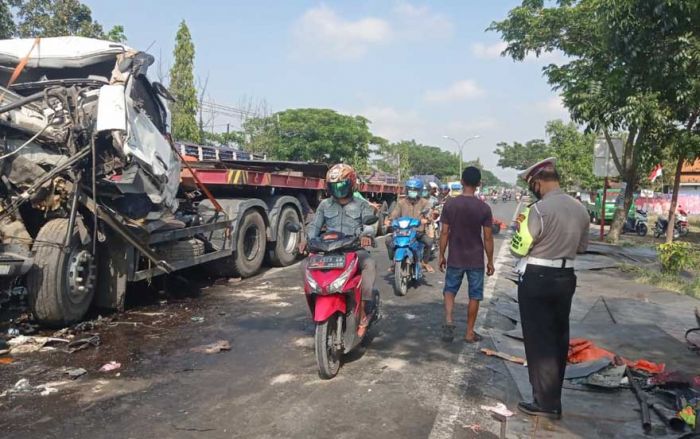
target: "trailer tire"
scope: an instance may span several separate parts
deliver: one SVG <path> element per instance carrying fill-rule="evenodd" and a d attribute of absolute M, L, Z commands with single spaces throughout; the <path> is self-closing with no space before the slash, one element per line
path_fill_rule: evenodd
<path fill-rule="evenodd" d="M 242 218 L 236 238 L 234 260 L 234 270 L 239 276 L 244 278 L 252 276 L 257 273 L 261 266 L 265 255 L 266 243 L 266 226 L 262 216 L 257 210 L 249 210 Z"/>
<path fill-rule="evenodd" d="M 277 226 L 277 234 L 274 246 L 269 252 L 270 263 L 274 266 L 282 267 L 291 265 L 297 260 L 297 249 L 300 239 L 300 233 L 293 233 L 286 230 L 285 226 L 290 223 L 299 224 L 301 221 L 297 212 L 294 208 L 288 205 L 282 209 Z"/>
<path fill-rule="evenodd" d="M 94 256 L 90 253 L 89 246 L 81 243 L 77 226 L 73 231 L 68 248 L 64 247 L 69 221 L 63 218 L 49 221 L 40 229 L 33 246 L 34 256 L 34 266 L 27 275 L 27 283 L 29 302 L 34 317 L 42 325 L 52 327 L 67 325 L 81 320 L 89 309 L 95 292 L 96 280 L 96 265 Z"/>
<path fill-rule="evenodd" d="M 387 217 L 391 216 L 390 215 L 394 210 L 397 204 L 397 201 L 392 201 L 387 211 Z M 388 226 L 390 227 L 386 227 L 384 231 L 385 234 L 388 234 L 391 230 L 391 225 Z"/>

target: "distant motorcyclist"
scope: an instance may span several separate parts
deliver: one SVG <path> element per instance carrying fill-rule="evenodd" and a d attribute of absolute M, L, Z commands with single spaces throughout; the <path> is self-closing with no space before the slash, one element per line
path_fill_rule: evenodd
<path fill-rule="evenodd" d="M 356 235 L 363 232 L 364 228 L 363 219 L 373 215 L 373 209 L 366 200 L 353 196 L 357 183 L 357 176 L 355 171 L 351 166 L 340 163 L 330 168 L 326 176 L 327 189 L 330 196 L 319 204 L 315 217 L 308 230 L 308 239 L 318 238 L 324 225 L 327 232 L 338 232 L 347 235 Z M 360 307 L 361 322 L 358 328 L 358 335 L 363 337 L 370 319 L 365 314 L 364 302 L 372 300 L 372 291 L 376 276 L 376 263 L 367 250 L 357 250 L 357 254 L 362 274 L 362 303 Z M 370 235 L 362 234 L 360 241 L 361 247 L 368 247 L 372 245 L 372 239 Z"/>
<path fill-rule="evenodd" d="M 431 254 L 430 250 L 433 244 L 433 240 L 425 234 L 426 226 L 429 221 L 426 217 L 424 211 L 430 210 L 429 201 L 421 196 L 424 186 L 423 182 L 418 179 L 408 179 L 405 184 L 406 198 L 400 199 L 385 222 L 385 226 L 389 227 L 392 220 L 401 217 L 409 217 L 418 219 L 422 222 L 418 230 L 418 239 L 426 246 L 423 255 L 422 268 L 428 272 L 435 272 L 428 263 L 430 259 Z M 393 271 L 394 247 L 394 243 L 392 239 L 386 239 L 385 241 L 392 265 L 388 271 Z"/>
<path fill-rule="evenodd" d="M 440 186 L 440 190 L 439 199 L 440 203 L 444 203 L 447 199 L 448 198 L 450 193 L 450 189 L 448 185 L 446 184 L 441 184 Z"/>
<path fill-rule="evenodd" d="M 439 201 L 439 189 L 438 185 L 434 182 L 429 182 L 428 187 L 429 185 L 429 194 L 427 198 L 428 198 L 429 204 L 431 208 L 435 208 L 438 205 Z"/>

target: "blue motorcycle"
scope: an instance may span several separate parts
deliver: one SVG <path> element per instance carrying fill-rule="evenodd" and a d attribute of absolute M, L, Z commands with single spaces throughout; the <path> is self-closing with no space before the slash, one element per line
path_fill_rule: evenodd
<path fill-rule="evenodd" d="M 423 260 L 424 245 L 417 237 L 417 229 L 421 223 L 419 219 L 408 217 L 400 217 L 392 221 L 394 250 L 394 290 L 396 295 L 405 296 L 410 282 L 418 282 L 423 276 L 420 262 Z"/>

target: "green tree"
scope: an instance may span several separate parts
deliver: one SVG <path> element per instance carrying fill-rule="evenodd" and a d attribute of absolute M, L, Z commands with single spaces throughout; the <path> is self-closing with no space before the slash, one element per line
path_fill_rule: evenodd
<path fill-rule="evenodd" d="M 420 144 L 413 140 L 405 140 L 387 144 L 378 150 L 380 158 L 374 162 L 380 170 L 398 175 L 403 180 L 412 175 L 434 175 L 442 180 L 453 179 L 459 179 L 459 159 L 454 153 L 443 150 L 438 147 Z M 479 159 L 471 162 L 465 162 L 464 166 L 476 166 L 482 170 L 482 179 L 490 185 L 506 185 L 492 173 L 484 169 Z"/>
<path fill-rule="evenodd" d="M 7 39 L 12 38 L 15 33 L 16 29 L 12 14 L 10 7 L 9 1 L 4 0 L 0 0 L 0 39 Z"/>
<path fill-rule="evenodd" d="M 392 143 L 386 142 L 380 145 L 377 151 L 379 158 L 375 160 L 375 166 L 380 170 L 395 175 L 401 180 L 405 179 L 411 172 L 411 168 L 409 160 L 408 151 L 412 143 L 408 141 L 401 141 Z"/>
<path fill-rule="evenodd" d="M 476 160 L 464 163 L 463 167 L 474 166 L 481 170 L 482 180 L 482 186 L 485 187 L 501 186 L 502 187 L 507 186 L 511 186 L 509 184 L 504 182 L 497 177 L 491 171 L 484 168 L 479 158 Z"/>
<path fill-rule="evenodd" d="M 176 36 L 176 44 L 174 50 L 174 63 L 170 71 L 170 90 L 176 101 L 171 105 L 172 119 L 172 130 L 175 140 L 200 143 L 202 139 L 201 133 L 196 120 L 196 115 L 198 106 L 193 74 L 195 50 L 189 29 L 184 20 L 180 24 Z"/>
<path fill-rule="evenodd" d="M 239 147 L 243 146 L 245 142 L 245 137 L 243 132 L 239 131 L 235 131 L 219 133 L 214 133 L 205 131 L 201 134 L 203 135 L 202 142 L 205 144 L 215 146 L 226 146 L 233 145 Z"/>
<path fill-rule="evenodd" d="M 305 108 L 307 109 L 291 109 L 276 113 L 268 117 L 248 119 L 244 124 L 244 131 L 247 136 L 246 149 L 253 152 L 263 152 L 272 158 L 283 160 L 313 161 L 327 163 L 348 163 L 363 169 L 368 168 L 370 145 L 380 141 L 369 129 L 369 122 L 365 117 L 344 115 L 329 109 Z"/>
<path fill-rule="evenodd" d="M 685 40 L 700 28 L 698 11 L 699 3 L 694 0 L 663 1 L 627 0 L 608 2 L 597 0 L 561 0 L 547 8 L 542 0 L 527 0 L 509 12 L 507 19 L 492 24 L 489 29 L 499 31 L 508 45 L 503 53 L 522 61 L 528 53 L 537 54 L 558 50 L 568 55 L 568 61 L 560 65 L 551 64 L 543 70 L 551 86 L 560 92 L 573 120 L 586 125 L 588 130 L 602 133 L 611 147 L 614 132 L 624 133 L 624 150 L 619 157 L 613 152 L 613 159 L 623 181 L 627 183 L 623 207 L 616 211 L 609 237 L 615 242 L 618 238 L 640 176 L 640 170 L 650 162 L 658 152 L 654 146 L 663 143 L 659 136 L 668 132 L 667 128 L 675 124 L 672 108 L 664 96 L 680 96 L 675 74 L 672 69 L 676 64 L 674 59 L 688 54 Z M 698 78 L 697 72 L 687 78 Z"/>
<path fill-rule="evenodd" d="M 557 158 L 557 166 L 560 174 L 563 187 L 568 188 L 580 187 L 586 189 L 593 189 L 601 184 L 601 180 L 593 175 L 593 153 L 595 137 L 592 133 L 583 133 L 572 123 L 567 124 L 559 120 L 547 122 L 546 133 L 549 143 L 539 139 L 531 140 L 523 144 L 515 141 L 512 145 L 500 141 L 495 152 L 500 158 L 498 164 L 502 167 L 523 170 L 535 163 L 548 157 L 553 156 Z"/>
<path fill-rule="evenodd" d="M 566 124 L 560 120 L 547 122 L 546 132 L 549 139 L 549 149 L 558 160 L 558 169 L 561 175 L 563 186 L 567 188 L 573 188 L 594 189 L 602 183 L 593 173 L 595 135 L 591 133 L 583 133 L 572 123 Z"/>
<path fill-rule="evenodd" d="M 518 170 L 522 170 L 526 169 L 533 164 L 550 156 L 551 152 L 545 141 L 540 139 L 530 140 L 523 144 L 515 141 L 512 145 L 505 142 L 499 142 L 494 153 L 499 156 L 498 166 L 502 168 L 509 168 Z"/>
<path fill-rule="evenodd" d="M 77 0 L 10 0 L 1 4 L 6 8 L 9 3 L 14 9 L 17 22 L 15 28 L 16 36 L 25 38 L 32 37 L 53 37 L 71 35 L 111 40 L 117 42 L 122 42 L 126 40 L 123 26 L 118 25 L 105 33 L 102 25 L 92 18 L 91 9 Z M 1 6 L 0 13 L 4 12 Z"/>

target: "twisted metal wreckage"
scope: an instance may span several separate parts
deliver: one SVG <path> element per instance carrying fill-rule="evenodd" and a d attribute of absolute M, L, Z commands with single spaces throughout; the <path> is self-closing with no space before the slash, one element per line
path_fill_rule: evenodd
<path fill-rule="evenodd" d="M 89 306 L 95 291 L 98 247 L 107 245 L 107 237 L 114 234 L 140 251 L 148 262 L 168 272 L 171 267 L 143 243 L 145 234 L 158 230 L 183 228 L 191 223 L 195 207 L 185 205 L 191 197 L 177 198 L 180 179 L 180 157 L 168 133 L 169 116 L 166 101 L 173 99 L 164 86 L 147 78 L 147 68 L 155 62 L 151 55 L 111 42 L 78 37 L 0 40 L 0 84 L 0 114 L 0 297 L 27 292 L 35 318 L 50 323 L 80 318 Z M 50 289 L 65 288 L 68 294 L 56 294 Z M 19 279 L 26 274 L 26 289 L 19 285 Z"/>

